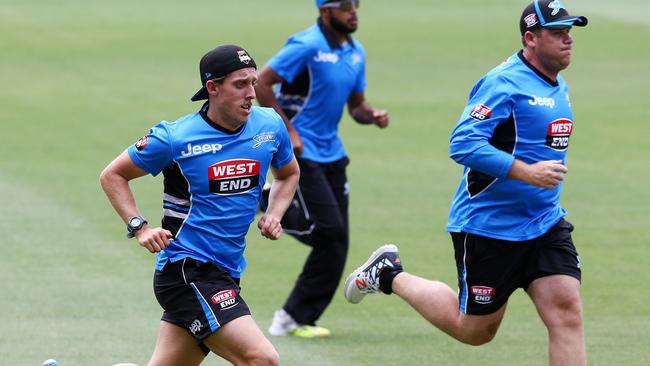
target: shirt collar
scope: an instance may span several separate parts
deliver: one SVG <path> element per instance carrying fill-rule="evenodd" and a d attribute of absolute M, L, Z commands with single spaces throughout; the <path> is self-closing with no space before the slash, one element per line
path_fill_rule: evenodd
<path fill-rule="evenodd" d="M 209 107 L 209 103 L 207 100 L 202 106 L 199 112 L 200 115 L 203 119 L 206 122 L 213 128 L 226 134 L 233 135 L 239 133 L 245 127 L 246 123 L 242 124 L 240 127 L 233 131 L 227 129 L 219 125 L 210 119 L 207 113 Z"/>

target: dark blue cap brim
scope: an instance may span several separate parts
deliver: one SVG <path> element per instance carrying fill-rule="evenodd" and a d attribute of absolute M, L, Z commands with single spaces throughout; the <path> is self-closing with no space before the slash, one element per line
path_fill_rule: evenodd
<path fill-rule="evenodd" d="M 208 99 L 208 93 L 206 87 L 204 86 L 196 92 L 194 96 L 192 96 L 190 100 L 194 102 L 195 101 L 203 100 Z"/>
<path fill-rule="evenodd" d="M 583 16 L 574 16 L 568 15 L 557 19 L 551 22 L 546 23 L 541 27 L 550 28 L 554 28 L 558 29 L 565 28 L 573 26 L 578 26 L 583 27 L 588 24 L 588 19 Z"/>

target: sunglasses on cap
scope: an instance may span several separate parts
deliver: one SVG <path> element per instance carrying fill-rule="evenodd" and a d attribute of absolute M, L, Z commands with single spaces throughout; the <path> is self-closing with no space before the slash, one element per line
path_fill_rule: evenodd
<path fill-rule="evenodd" d="M 340 1 L 328 2 L 322 5 L 321 7 L 326 8 L 337 8 L 344 11 L 351 10 L 354 6 L 354 8 L 358 8 L 359 6 L 359 0 L 344 0 Z"/>

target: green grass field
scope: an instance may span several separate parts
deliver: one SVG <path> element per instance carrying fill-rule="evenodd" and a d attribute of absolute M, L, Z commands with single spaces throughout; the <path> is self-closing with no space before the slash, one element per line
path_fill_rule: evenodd
<path fill-rule="evenodd" d="M 288 35 L 312 24 L 317 16 L 313 1 L 155 1 L 4 0 L 0 6 L 0 200 L 2 204 L 0 274 L 0 365 L 37 365 L 51 357 L 63 365 L 108 365 L 126 361 L 145 365 L 153 348 L 161 311 L 151 292 L 154 257 L 124 236 L 124 227 L 104 197 L 96 178 L 106 164 L 161 119 L 172 120 L 199 107 L 188 100 L 198 87 L 198 61 L 204 52 L 221 43 L 237 43 L 247 48 L 261 66 L 280 48 Z M 456 285 L 451 242 L 444 230 L 449 204 L 462 170 L 447 157 L 448 138 L 475 80 L 520 48 L 517 19 L 526 1 L 362 1 L 358 35 L 368 52 L 368 97 L 372 105 L 390 110 L 391 126 L 386 130 L 356 125 L 346 116 L 340 128 L 350 156 L 352 246 L 346 272 L 365 260 L 368 254 L 383 242 L 397 242 L 407 271 Z M 650 237 L 648 233 L 650 172 L 648 90 L 650 79 L 650 25 L 647 1 L 566 0 L 571 12 L 589 16 L 590 26 L 573 31 L 575 42 L 573 65 L 563 73 L 570 84 L 576 126 L 571 145 L 563 203 L 576 227 L 574 238 L 583 262 L 583 295 L 587 346 L 591 365 L 649 365 L 650 321 Z M 546 331 L 524 292 L 515 293 L 496 340 L 480 348 L 459 344 L 432 327 L 396 297 L 374 296 L 355 306 L 346 303 L 340 291 L 319 323 L 334 330 L 332 338 L 323 340 L 272 339 L 285 365 L 546 365 Z M 277 242 L 264 240 L 252 229 L 246 253 L 251 265 L 243 280 L 244 296 L 261 328 L 267 331 L 273 312 L 281 305 L 302 265 L 307 249 L 288 236 Z M 141 212 L 153 222 L 160 220 L 161 178 L 146 178 L 133 183 Z M 224 361 L 210 355 L 205 365 L 225 365 Z"/>

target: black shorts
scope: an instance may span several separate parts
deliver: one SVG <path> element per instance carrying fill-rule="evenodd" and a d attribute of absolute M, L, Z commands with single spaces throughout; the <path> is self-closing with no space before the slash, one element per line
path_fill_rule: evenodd
<path fill-rule="evenodd" d="M 459 310 L 464 313 L 474 315 L 486 315 L 496 311 L 507 302 L 510 295 L 518 288 L 527 289 L 531 282 L 539 278 L 552 275 L 566 275 L 581 279 L 580 261 L 571 237 L 572 224 L 563 219 L 543 235 L 532 240 L 513 242 L 466 233 L 451 233 L 455 251 L 455 257 L 458 274 L 459 298 Z"/>
<path fill-rule="evenodd" d="M 188 258 L 174 262 L 168 261 L 162 271 L 156 270 L 154 277 L 154 293 L 159 303 L 164 310 L 162 320 L 186 328 L 206 353 L 207 349 L 201 342 L 225 324 L 241 316 L 250 315 L 250 310 L 240 295 L 239 279 L 230 277 L 229 273 L 212 263 L 198 261 Z"/>

